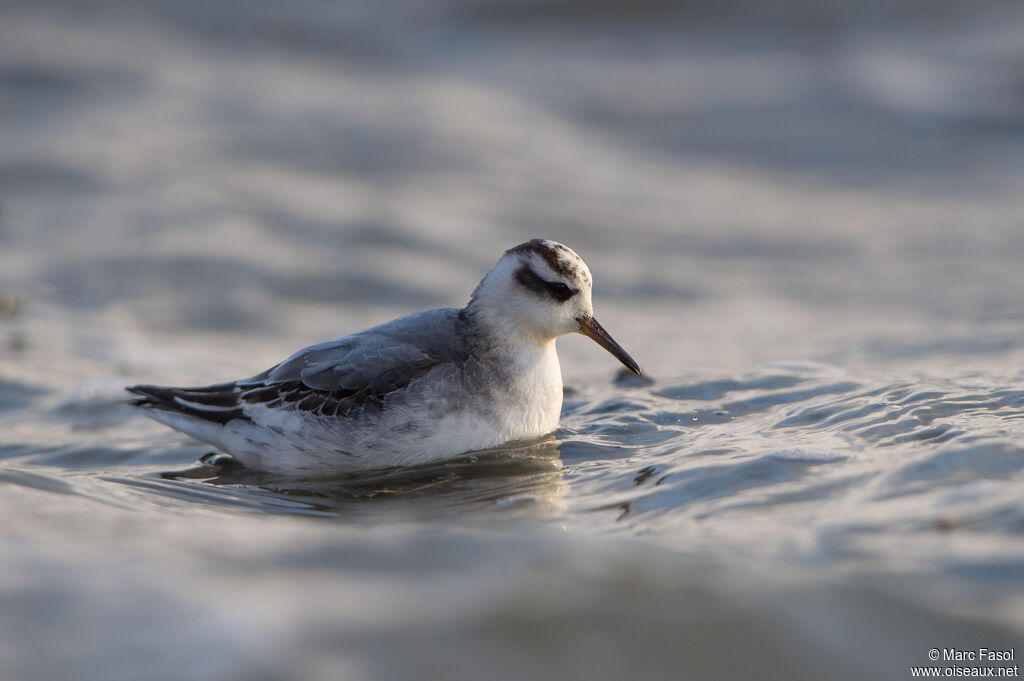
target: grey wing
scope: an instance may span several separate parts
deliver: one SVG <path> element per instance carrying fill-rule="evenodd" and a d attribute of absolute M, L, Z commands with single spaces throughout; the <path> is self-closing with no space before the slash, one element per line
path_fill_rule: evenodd
<path fill-rule="evenodd" d="M 307 389 L 359 393 L 379 398 L 400 389 L 438 364 L 441 360 L 412 343 L 399 341 L 392 337 L 376 334 L 359 334 L 306 348 L 257 378 L 265 385 L 300 381 Z"/>
<path fill-rule="evenodd" d="M 252 379 L 264 385 L 297 381 L 310 390 L 352 392 L 379 398 L 404 387 L 439 364 L 448 361 L 458 361 L 465 353 L 462 334 L 458 330 L 458 311 L 453 309 L 436 309 L 405 316 L 380 326 L 333 341 L 312 346 L 301 350 L 285 361 Z"/>
<path fill-rule="evenodd" d="M 381 402 L 390 394 L 402 389 L 440 364 L 458 359 L 461 348 L 460 335 L 454 331 L 458 311 L 444 309 L 424 312 L 402 318 L 381 326 L 340 339 L 304 348 L 281 363 L 249 379 L 199 388 L 168 388 L 157 386 L 134 386 L 128 390 L 143 396 L 135 405 L 183 413 L 191 417 L 220 423 L 249 418 L 246 405 L 288 408 L 326 416 L 340 415 L 369 402 Z"/>
<path fill-rule="evenodd" d="M 129 391 L 143 396 L 135 402 L 137 406 L 175 412 L 205 421 L 224 424 L 237 419 L 250 419 L 245 406 L 252 405 L 291 409 L 324 416 L 337 416 L 370 402 L 382 402 L 387 395 L 406 386 L 442 361 L 407 343 L 396 344 L 391 339 L 356 336 L 310 347 L 300 351 L 284 362 L 252 378 L 235 382 L 195 388 L 178 388 L 144 385 L 129 387 Z"/>

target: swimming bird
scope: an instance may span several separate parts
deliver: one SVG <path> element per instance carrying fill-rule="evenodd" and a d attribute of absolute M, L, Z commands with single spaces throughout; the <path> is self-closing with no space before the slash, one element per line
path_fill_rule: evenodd
<path fill-rule="evenodd" d="M 466 307 L 420 311 L 342 338 L 301 349 L 286 360 L 250 378 L 203 387 L 184 388 L 138 385 L 126 389 L 142 397 L 132 402 L 156 420 L 225 451 L 246 466 L 287 475 L 325 475 L 427 463 L 513 442 L 534 440 L 557 429 L 563 398 L 563 386 L 555 339 L 574 331 L 592 338 L 631 371 L 640 375 L 640 367 L 594 318 L 590 269 L 572 249 L 550 240 L 534 239 L 507 250 L 474 290 Z"/>

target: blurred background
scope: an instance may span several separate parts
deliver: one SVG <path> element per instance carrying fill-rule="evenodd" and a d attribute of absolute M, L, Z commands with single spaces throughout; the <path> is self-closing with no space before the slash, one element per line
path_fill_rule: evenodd
<path fill-rule="evenodd" d="M 637 2 L 512 0 L 72 2 L 6 0 L 0 7 L 0 648 L 1 675 L 11 679 L 559 678 L 730 679 L 906 678 L 932 647 L 1014 646 L 1024 624 L 1024 103 L 1024 4 L 984 0 Z M 252 375 L 302 347 L 430 306 L 460 306 L 504 249 L 538 236 L 572 246 L 593 270 L 597 316 L 654 380 L 648 384 L 619 378 L 615 361 L 584 338 L 558 342 L 568 396 L 557 438 L 533 448 L 405 474 L 303 485 L 194 464 L 209 449 L 144 419 L 119 403 L 125 383 L 204 384 Z"/>

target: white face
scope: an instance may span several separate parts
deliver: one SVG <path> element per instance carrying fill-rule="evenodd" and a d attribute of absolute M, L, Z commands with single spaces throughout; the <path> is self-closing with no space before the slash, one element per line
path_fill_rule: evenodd
<path fill-rule="evenodd" d="M 545 343 L 565 334 L 578 332 L 588 336 L 611 353 L 633 372 L 639 374 L 640 367 L 594 318 L 591 294 L 592 281 L 589 269 L 580 257 L 569 248 L 555 242 L 535 239 L 508 250 L 474 292 L 469 306 L 475 318 L 508 343 L 515 339 Z"/>
<path fill-rule="evenodd" d="M 485 303 L 498 310 L 506 322 L 513 324 L 519 333 L 524 333 L 539 340 L 548 340 L 565 334 L 579 331 L 579 319 L 592 317 L 591 277 L 588 267 L 577 254 L 570 249 L 554 242 L 536 240 L 510 250 L 502 258 L 485 280 L 480 293 L 488 298 Z"/>

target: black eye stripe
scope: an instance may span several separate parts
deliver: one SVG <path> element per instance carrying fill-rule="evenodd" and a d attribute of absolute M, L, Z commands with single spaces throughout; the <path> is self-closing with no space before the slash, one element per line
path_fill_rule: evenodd
<path fill-rule="evenodd" d="M 516 269 L 516 277 L 518 282 L 526 289 L 538 295 L 549 295 L 556 300 L 563 302 L 571 298 L 577 294 L 578 290 L 573 289 L 561 282 L 549 282 L 543 279 L 525 264 Z"/>
<path fill-rule="evenodd" d="M 578 292 L 561 282 L 545 282 L 548 291 L 556 300 L 565 301 L 574 296 Z"/>
<path fill-rule="evenodd" d="M 527 265 L 522 265 L 516 271 L 516 277 L 519 283 L 526 289 L 539 295 L 547 293 L 546 282 L 537 275 Z"/>

